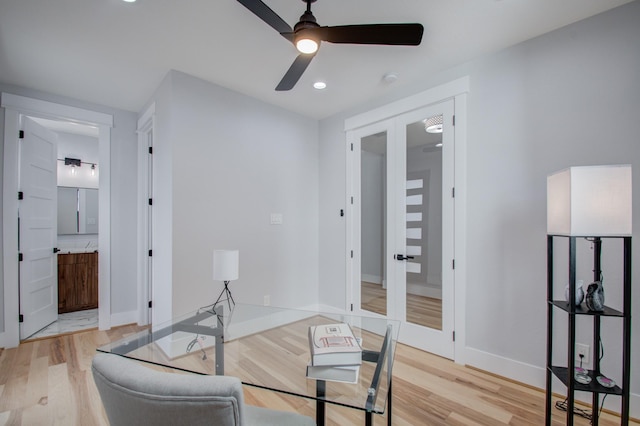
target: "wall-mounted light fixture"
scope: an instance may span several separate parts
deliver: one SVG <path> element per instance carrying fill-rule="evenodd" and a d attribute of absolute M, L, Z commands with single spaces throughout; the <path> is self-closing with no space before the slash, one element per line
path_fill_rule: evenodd
<path fill-rule="evenodd" d="M 65 165 L 69 165 L 77 167 L 81 167 L 81 165 L 82 163 L 80 159 L 65 157 L 64 161 L 65 163 Z"/>
<path fill-rule="evenodd" d="M 96 177 L 97 167 L 97 163 L 85 162 L 80 159 L 68 157 L 64 157 L 66 158 L 57 160 L 64 163 L 64 165 L 71 167 L 70 174 L 76 176 L 78 173 L 77 168 L 83 166 L 81 164 L 90 165 L 90 173 L 92 177 Z"/>

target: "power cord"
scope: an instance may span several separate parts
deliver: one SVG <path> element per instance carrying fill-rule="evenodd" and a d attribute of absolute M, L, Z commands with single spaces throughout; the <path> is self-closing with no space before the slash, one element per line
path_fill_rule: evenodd
<path fill-rule="evenodd" d="M 592 417 L 591 413 L 575 406 L 574 407 L 574 414 L 589 420 L 591 421 Z M 558 409 L 565 412 L 567 411 L 567 398 L 565 398 L 564 401 L 556 401 L 555 406 Z"/>
<path fill-rule="evenodd" d="M 574 405 L 574 414 L 584 418 L 590 420 L 590 424 L 593 425 L 593 417 L 592 412 L 579 408 Z M 568 398 L 566 398 L 562 401 L 556 401 L 555 405 L 556 409 L 566 412 L 567 410 L 567 404 Z M 606 398 L 609 394 L 605 394 L 600 404 L 600 408 L 598 413 L 597 418 L 600 418 L 604 405 Z M 602 341 L 603 340 L 599 339 L 599 343 L 601 348 L 600 361 L 603 357 L 603 346 Z M 584 358 L 584 354 L 579 354 L 580 359 L 580 363 L 579 368 L 582 369 L 583 362 Z"/>

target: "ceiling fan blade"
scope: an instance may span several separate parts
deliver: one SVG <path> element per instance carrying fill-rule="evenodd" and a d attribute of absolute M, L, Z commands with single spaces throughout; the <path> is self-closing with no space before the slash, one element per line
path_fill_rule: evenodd
<path fill-rule="evenodd" d="M 416 46 L 420 44 L 425 27 L 418 23 L 405 23 L 403 24 L 375 24 L 353 25 L 325 27 L 320 27 L 318 30 L 321 40 L 333 43 L 360 44 L 397 45 L 403 45 Z"/>
<path fill-rule="evenodd" d="M 292 89 L 300 78 L 310 63 L 313 58 L 314 58 L 315 54 L 299 54 L 282 79 L 275 89 L 277 91 L 287 91 Z"/>
<path fill-rule="evenodd" d="M 280 33 L 292 33 L 293 29 L 278 15 L 264 3 L 260 0 L 236 0 L 243 5 L 263 21 Z M 283 34 L 284 38 L 290 39 L 290 37 Z"/>

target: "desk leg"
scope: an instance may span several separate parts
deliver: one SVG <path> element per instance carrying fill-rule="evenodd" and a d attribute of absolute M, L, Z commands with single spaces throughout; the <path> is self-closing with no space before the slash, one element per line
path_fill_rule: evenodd
<path fill-rule="evenodd" d="M 326 394 L 326 382 L 323 380 L 316 380 L 316 395 L 318 399 L 316 401 L 316 426 L 325 426 L 325 405 L 324 398 Z"/>
<path fill-rule="evenodd" d="M 390 379 L 389 383 L 388 396 L 388 405 L 387 416 L 388 420 L 387 422 L 388 426 L 392 426 L 392 383 Z"/>
<path fill-rule="evenodd" d="M 223 336 L 217 335 L 215 337 L 215 375 L 224 375 L 224 340 Z"/>

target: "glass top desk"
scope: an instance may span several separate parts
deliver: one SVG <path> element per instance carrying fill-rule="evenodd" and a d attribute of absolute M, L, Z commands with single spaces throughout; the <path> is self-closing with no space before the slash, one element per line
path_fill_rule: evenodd
<path fill-rule="evenodd" d="M 240 378 L 243 384 L 316 400 L 316 424 L 325 425 L 325 403 L 336 404 L 364 411 L 366 425 L 373 424 L 372 414 L 383 414 L 388 400 L 388 424 L 391 425 L 391 378 L 394 354 L 400 325 L 398 321 L 379 318 L 253 305 L 237 304 L 230 309 L 220 303 L 216 308 L 201 309 L 101 347 L 97 351 L 117 354 L 132 359 L 193 373 L 211 375 L 228 375 Z M 310 361 L 308 330 L 310 326 L 337 323 L 349 323 L 357 339 L 361 338 L 362 359 L 356 384 L 306 378 L 306 368 Z"/>

